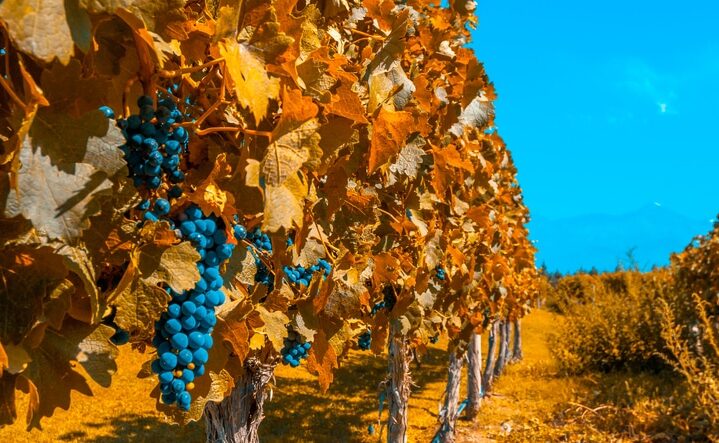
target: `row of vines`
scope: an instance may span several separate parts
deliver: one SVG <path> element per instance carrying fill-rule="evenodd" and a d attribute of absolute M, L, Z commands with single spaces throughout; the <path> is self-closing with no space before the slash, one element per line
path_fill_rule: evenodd
<path fill-rule="evenodd" d="M 36 427 L 57 408 L 69 408 L 71 390 L 91 395 L 87 376 L 103 387 L 111 383 L 118 346 L 126 345 L 149 356 L 142 375 L 157 377 L 157 407 L 176 423 L 205 419 L 208 441 L 256 441 L 272 373 L 277 364 L 306 365 L 326 390 L 343 358 L 354 347 L 387 354 L 388 372 L 378 396 L 386 404 L 388 441 L 406 441 L 411 358 L 444 333 L 449 339 L 449 380 L 438 439 L 452 441 L 455 419 L 467 403 L 473 416 L 492 376 L 507 362 L 510 323 L 518 324 L 538 290 L 533 250 L 525 226 L 528 216 L 509 151 L 494 128 L 494 90 L 480 62 L 466 46 L 476 22 L 474 1 L 451 1 L 446 8 L 427 0 L 277 0 L 47 1 L 40 3 L 6 0 L 0 4 L 0 258 L 0 365 L 1 425 L 16 421 L 16 391 L 29 393 L 28 427 Z M 486 330 L 502 353 L 488 360 L 482 387 L 478 334 Z M 466 402 L 459 402 L 459 371 L 468 348 L 473 393 Z"/>

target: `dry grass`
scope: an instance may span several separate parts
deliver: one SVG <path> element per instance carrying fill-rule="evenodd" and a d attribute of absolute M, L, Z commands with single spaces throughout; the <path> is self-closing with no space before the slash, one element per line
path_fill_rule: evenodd
<path fill-rule="evenodd" d="M 626 410 L 641 410 L 644 400 L 657 393 L 648 388 L 630 391 L 628 382 L 635 379 L 626 374 L 613 375 L 615 381 L 597 380 L 591 376 L 565 377 L 557 375 L 558 368 L 547 347 L 546 337 L 562 317 L 545 311 L 535 311 L 523 323 L 524 361 L 508 367 L 505 374 L 496 383 L 493 396 L 485 400 L 476 423 L 459 422 L 459 441 L 480 442 L 500 440 L 529 441 L 617 441 L 626 437 L 626 429 L 610 429 L 618 423 L 610 413 L 626 419 Z M 377 442 L 377 434 L 370 436 L 367 427 L 373 423 L 377 431 L 377 385 L 386 372 L 386 360 L 356 351 L 345 361 L 328 393 L 321 394 L 314 378 L 303 369 L 277 368 L 273 399 L 266 407 L 267 416 L 261 428 L 262 440 L 266 442 Z M 70 411 L 58 410 L 52 418 L 43 421 L 44 431 L 25 432 L 22 422 L 0 430 L 0 441 L 27 442 L 81 441 L 86 442 L 198 442 L 203 440 L 204 432 L 200 424 L 183 427 L 166 424 L 154 409 L 154 400 L 147 396 L 155 384 L 152 379 L 140 380 L 135 377 L 145 357 L 124 349 L 118 360 L 119 372 L 109 389 L 94 388 L 97 396 L 90 398 L 74 394 Z M 424 358 L 421 368 L 413 367 L 413 376 L 416 384 L 410 402 L 409 442 L 428 442 L 436 430 L 438 402 L 445 385 L 447 356 L 440 341 Z M 614 404 L 627 403 L 621 407 L 601 407 L 612 397 L 601 386 L 617 396 Z M 650 377 L 641 386 L 655 386 L 659 381 Z M 596 416 L 613 418 L 599 422 Z"/>

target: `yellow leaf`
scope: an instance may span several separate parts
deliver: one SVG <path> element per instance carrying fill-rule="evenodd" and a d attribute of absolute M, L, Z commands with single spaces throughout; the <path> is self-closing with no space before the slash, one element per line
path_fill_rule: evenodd
<path fill-rule="evenodd" d="M 296 173 L 286 179 L 282 185 L 278 186 L 267 185 L 265 191 L 265 211 L 262 228 L 265 232 L 276 232 L 283 228 L 290 230 L 294 226 L 301 227 L 303 218 L 304 199 L 307 194 L 307 186 Z"/>
<path fill-rule="evenodd" d="M 264 346 L 265 340 L 265 335 L 257 333 L 256 333 L 251 336 L 249 343 L 249 346 L 251 350 L 260 350 Z"/>
<path fill-rule="evenodd" d="M 234 84 L 237 99 L 241 105 L 251 111 L 255 119 L 255 123 L 259 124 L 267 114 L 269 101 L 277 98 L 279 94 L 279 79 L 268 76 L 265 64 L 244 45 L 232 40 L 224 39 L 219 46 L 221 56 L 225 58 L 227 73 Z"/>

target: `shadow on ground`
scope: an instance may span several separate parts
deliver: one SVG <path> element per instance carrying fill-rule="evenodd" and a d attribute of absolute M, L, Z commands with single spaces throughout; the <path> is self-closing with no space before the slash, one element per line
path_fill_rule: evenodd
<path fill-rule="evenodd" d="M 387 363 L 385 358 L 372 356 L 368 353 L 358 353 L 343 362 L 342 367 L 336 371 L 334 380 L 327 393 L 322 393 L 315 379 L 301 379 L 278 376 L 273 401 L 266 406 L 266 417 L 260 430 L 261 440 L 267 442 L 344 442 L 367 441 L 372 439 L 367 429 L 370 424 L 376 425 L 378 414 L 378 385 L 386 377 Z M 427 383 L 444 379 L 446 375 L 446 351 L 430 347 L 418 369 L 416 362 L 412 364 L 412 375 L 415 386 L 411 396 L 418 399 L 430 396 L 433 402 L 440 400 L 425 392 Z M 383 421 L 388 417 L 384 410 Z"/>
<path fill-rule="evenodd" d="M 185 426 L 174 425 L 163 422 L 160 418 L 133 414 L 122 414 L 106 421 L 100 422 L 85 422 L 82 427 L 99 429 L 111 427 L 111 435 L 104 435 L 88 436 L 88 432 L 82 431 L 71 432 L 58 436 L 58 441 L 65 441 L 70 442 L 79 441 L 97 443 L 123 443 L 130 442 L 147 443 L 180 441 L 189 442 L 199 442 L 204 441 L 205 435 L 202 423 L 195 423 Z"/>

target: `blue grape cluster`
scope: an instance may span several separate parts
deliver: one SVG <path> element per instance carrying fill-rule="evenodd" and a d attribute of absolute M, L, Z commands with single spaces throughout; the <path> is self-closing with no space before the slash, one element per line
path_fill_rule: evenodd
<path fill-rule="evenodd" d="M 444 281 L 446 278 L 446 270 L 440 265 L 438 265 L 435 269 L 436 274 L 436 278 L 442 281 Z"/>
<path fill-rule="evenodd" d="M 185 128 L 172 126 L 176 123 L 182 122 L 185 116 L 177 107 L 173 99 L 166 97 L 159 100 L 157 108 L 154 107 L 154 100 L 149 96 L 141 96 L 137 102 L 139 113 L 117 121 L 127 142 L 120 147 L 129 169 L 129 177 L 133 179 L 134 187 L 154 192 L 160 188 L 166 178 L 172 185 L 167 192 L 167 198 L 176 199 L 182 195 L 182 189 L 178 186 L 186 177 L 180 167 L 182 155 L 187 151 L 190 136 Z M 151 202 L 147 199 L 141 202 L 137 209 L 145 211 L 143 218 L 148 221 L 156 221 L 170 212 L 169 200 L 163 198 L 157 200 L 150 211 Z M 114 118 L 114 112 L 107 106 L 99 109 L 109 118 Z"/>
<path fill-rule="evenodd" d="M 269 236 L 261 231 L 260 228 L 256 228 L 249 234 L 243 225 L 238 223 L 233 228 L 235 238 L 239 241 L 246 240 L 258 250 L 267 252 L 272 255 L 272 245 Z M 255 259 L 256 270 L 255 277 L 255 282 L 264 285 L 268 287 L 268 291 L 272 291 L 274 287 L 274 282 L 273 275 L 251 246 L 248 246 L 248 250 L 252 253 Z"/>
<path fill-rule="evenodd" d="M 361 350 L 369 350 L 371 346 L 371 332 L 368 330 L 360 335 L 358 339 L 358 345 Z"/>
<path fill-rule="evenodd" d="M 201 257 L 201 261 L 196 264 L 201 277 L 192 290 L 179 293 L 167 288 L 172 299 L 167 309 L 155 326 L 156 334 L 152 343 L 157 349 L 158 359 L 152 363 L 152 369 L 158 375 L 162 395 L 161 400 L 166 404 L 176 404 L 185 411 L 189 410 L 192 397 L 189 392 L 194 388 L 194 379 L 204 374 L 209 350 L 213 346 L 212 331 L 216 323 L 215 308 L 225 302 L 225 296 L 221 289 L 225 283 L 220 272 L 220 265 L 232 255 L 234 245 L 228 243 L 222 222 L 213 215 L 205 216 L 199 207 L 192 205 L 179 215 L 177 222 L 182 237 L 191 241 Z"/>
<path fill-rule="evenodd" d="M 307 357 L 307 354 L 311 347 L 311 343 L 302 341 L 302 337 L 296 332 L 292 330 L 288 330 L 288 335 L 284 340 L 284 345 L 281 351 L 282 359 L 283 364 L 288 365 L 292 367 L 296 367 L 300 365 L 300 360 Z"/>
<path fill-rule="evenodd" d="M 432 344 L 436 344 L 438 342 L 439 338 L 439 333 L 438 333 L 431 337 L 430 336 L 430 341 Z"/>
<path fill-rule="evenodd" d="M 308 268 L 299 265 L 297 266 L 285 266 L 283 269 L 285 274 L 292 284 L 293 283 L 303 286 L 308 286 L 314 273 L 322 271 L 324 279 L 331 273 L 332 268 L 331 264 L 324 259 L 319 259 L 317 263 Z"/>
<path fill-rule="evenodd" d="M 260 250 L 264 250 L 271 254 L 272 252 L 272 246 L 270 238 L 267 234 L 262 232 L 258 226 L 250 233 L 246 237 L 247 240 Z"/>
<path fill-rule="evenodd" d="M 387 309 L 387 311 L 391 311 L 393 309 L 396 302 L 396 298 L 394 288 L 391 286 L 386 286 L 383 290 L 384 299 L 373 306 L 370 315 L 373 316 L 382 309 Z"/>

